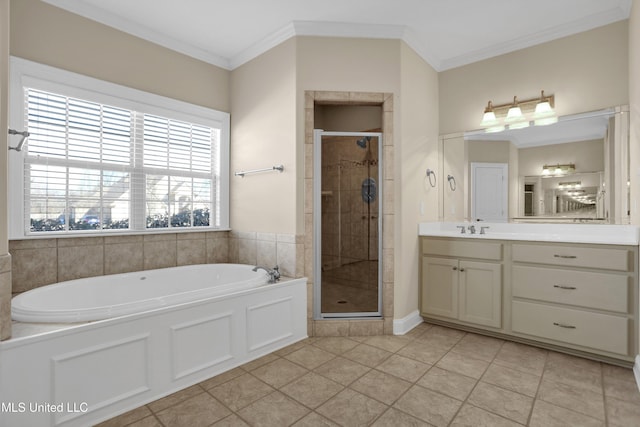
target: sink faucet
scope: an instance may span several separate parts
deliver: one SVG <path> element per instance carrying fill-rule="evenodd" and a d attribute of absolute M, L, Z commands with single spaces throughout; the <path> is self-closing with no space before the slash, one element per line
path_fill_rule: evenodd
<path fill-rule="evenodd" d="M 251 270 L 255 272 L 256 272 L 260 269 L 262 269 L 266 271 L 269 276 L 268 284 L 269 283 L 275 283 L 279 280 L 281 276 L 279 271 L 279 267 L 276 265 L 273 269 L 269 269 L 265 267 L 260 266 L 256 266 Z"/>
<path fill-rule="evenodd" d="M 472 225 L 468 226 L 468 228 L 471 234 L 475 234 L 476 232 L 476 230 L 475 225 Z"/>
<path fill-rule="evenodd" d="M 465 234 L 466 230 L 465 231 L 465 226 L 456 226 L 456 228 L 460 228 L 461 230 L 461 234 Z"/>
<path fill-rule="evenodd" d="M 488 226 L 481 226 L 480 234 L 486 234 L 485 231 L 485 230 L 491 228 Z"/>

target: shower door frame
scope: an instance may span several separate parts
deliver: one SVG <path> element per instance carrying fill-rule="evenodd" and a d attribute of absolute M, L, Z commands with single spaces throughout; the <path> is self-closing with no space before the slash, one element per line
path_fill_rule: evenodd
<path fill-rule="evenodd" d="M 383 276 L 382 239 L 383 181 L 383 132 L 356 132 L 326 131 L 319 129 L 314 129 L 313 199 L 314 261 L 313 275 L 314 285 L 313 297 L 314 301 L 313 308 L 313 320 L 332 319 L 360 319 L 382 318 Z M 377 311 L 365 312 L 322 313 L 321 303 L 322 295 L 322 222 L 321 198 L 322 188 L 322 136 L 371 137 L 376 137 L 378 142 L 378 180 L 377 192 L 379 212 L 377 218 L 378 224 L 378 279 L 377 288 L 378 292 L 377 305 Z"/>

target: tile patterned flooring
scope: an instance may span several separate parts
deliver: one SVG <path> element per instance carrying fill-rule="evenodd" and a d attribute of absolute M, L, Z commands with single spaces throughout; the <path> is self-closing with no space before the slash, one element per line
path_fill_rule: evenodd
<path fill-rule="evenodd" d="M 520 344 L 424 323 L 404 336 L 340 337 L 313 337 L 100 424 L 100 427 L 127 426 L 132 427 L 265 426 L 474 426 L 606 426 L 627 427 L 640 425 L 640 395 L 631 370 Z"/>

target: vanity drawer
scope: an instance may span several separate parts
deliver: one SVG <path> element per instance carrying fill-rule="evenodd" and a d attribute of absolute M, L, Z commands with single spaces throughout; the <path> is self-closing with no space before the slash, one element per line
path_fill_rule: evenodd
<path fill-rule="evenodd" d="M 627 313 L 629 309 L 629 276 L 620 274 L 596 273 L 591 272 L 515 265 L 512 268 L 512 293 L 514 297 L 525 298 L 618 312 Z"/>
<path fill-rule="evenodd" d="M 628 334 L 629 320 L 625 317 L 591 312 L 548 305 L 531 303 L 519 301 L 512 301 L 512 331 L 553 340 L 563 343 L 568 343 L 628 356 Z"/>
<path fill-rule="evenodd" d="M 489 241 L 442 239 L 422 237 L 422 253 L 425 255 L 437 255 L 461 258 L 474 258 L 492 260 L 502 260 L 502 244 L 497 242 Z"/>
<path fill-rule="evenodd" d="M 512 247 L 512 259 L 517 262 L 538 263 L 566 266 L 595 268 L 624 271 L 629 271 L 630 265 L 630 251 L 625 249 L 597 248 L 576 246 L 515 244 Z"/>

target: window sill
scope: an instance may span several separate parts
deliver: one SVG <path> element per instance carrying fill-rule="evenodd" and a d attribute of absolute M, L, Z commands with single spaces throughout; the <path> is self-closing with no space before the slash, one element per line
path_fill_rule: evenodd
<path fill-rule="evenodd" d="M 165 229 L 149 231 L 104 232 L 80 231 L 71 233 L 51 232 L 44 232 L 36 234 L 31 234 L 20 237 L 15 237 L 9 238 L 9 241 L 33 240 L 56 239 L 84 238 L 87 237 L 112 237 L 123 236 L 142 235 L 178 234 L 199 233 L 208 233 L 227 232 L 232 230 L 229 228 L 205 228 L 195 229 L 191 228 L 187 229 L 181 228 L 174 228 L 170 229 Z"/>

